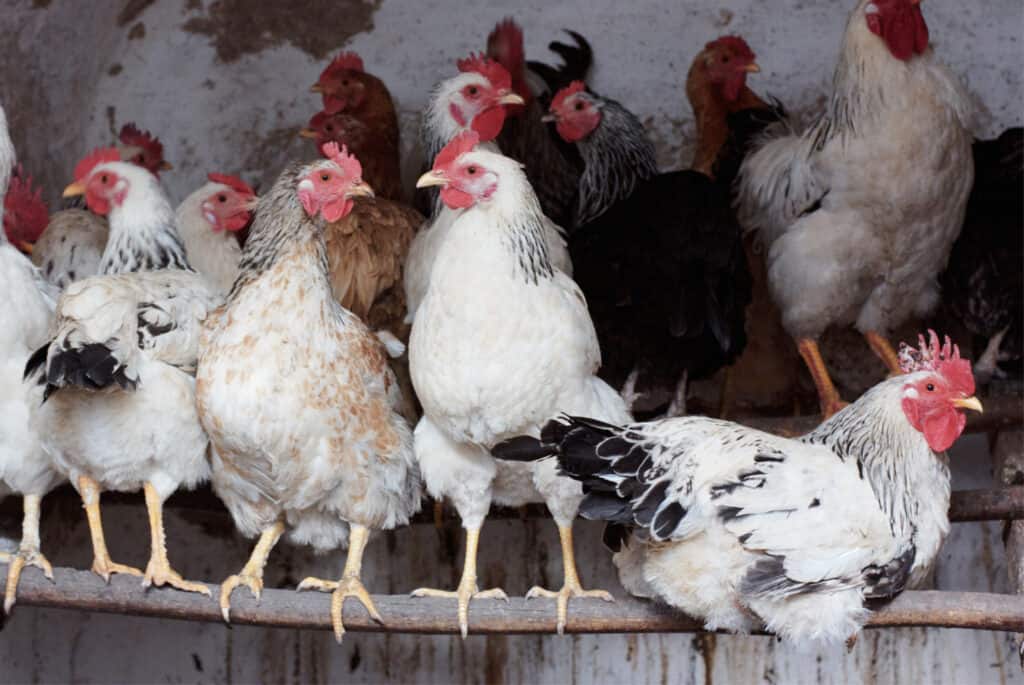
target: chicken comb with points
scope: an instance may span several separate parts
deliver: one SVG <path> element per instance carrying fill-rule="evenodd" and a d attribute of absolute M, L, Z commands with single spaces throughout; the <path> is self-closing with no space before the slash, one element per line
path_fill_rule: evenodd
<path fill-rule="evenodd" d="M 24 174 L 22 167 L 19 164 L 10 180 L 7 193 L 4 199 L 5 212 L 4 223 L 15 222 L 19 235 L 15 238 L 33 244 L 41 235 L 46 228 L 49 221 L 49 213 L 46 204 L 42 198 L 42 187 L 32 188 L 32 177 Z"/>
<path fill-rule="evenodd" d="M 232 175 L 216 173 L 208 173 L 208 180 L 215 183 L 219 183 L 227 186 L 242 195 L 251 197 L 255 197 L 255 193 L 251 186 L 245 183 L 240 177 Z"/>
<path fill-rule="evenodd" d="M 347 70 L 361 72 L 365 71 L 362 58 L 355 51 L 346 51 L 339 54 L 325 67 L 320 76 L 321 81 L 325 78 L 337 72 Z"/>
<path fill-rule="evenodd" d="M 522 65 L 525 58 L 523 42 L 523 33 L 521 28 L 512 17 L 506 17 L 498 23 L 489 35 L 487 41 L 487 54 L 495 59 L 499 59 L 499 53 L 511 64 Z"/>
<path fill-rule="evenodd" d="M 125 145 L 137 146 L 151 153 L 159 159 L 163 160 L 163 146 L 159 139 L 148 131 L 142 131 L 133 123 L 127 123 L 122 128 L 118 136 L 121 143 Z"/>
<path fill-rule="evenodd" d="M 360 162 L 355 156 L 349 153 L 345 145 L 340 146 L 335 142 L 332 141 L 324 144 L 321 149 L 323 156 L 338 165 L 349 178 L 354 179 L 361 179 L 362 169 Z"/>
<path fill-rule="evenodd" d="M 76 166 L 74 170 L 74 179 L 77 181 L 85 179 L 97 165 L 105 163 L 121 161 L 120 154 L 116 148 L 112 147 L 98 148 L 81 160 Z"/>
<path fill-rule="evenodd" d="M 511 88 L 512 83 L 510 73 L 499 63 L 481 53 L 474 53 L 468 57 L 457 61 L 457 68 L 462 73 L 475 72 L 485 77 L 494 88 L 507 90 Z"/>
<path fill-rule="evenodd" d="M 457 159 L 463 154 L 473 150 L 479 142 L 479 134 L 474 131 L 470 130 L 459 134 L 455 137 L 440 151 L 436 157 L 433 165 L 433 169 L 438 170 L 446 167 Z"/>
<path fill-rule="evenodd" d="M 583 81 L 577 80 L 572 82 L 567 86 L 558 91 L 552 100 L 550 107 L 550 111 L 554 112 L 560 109 L 567 99 L 571 96 L 585 91 L 586 87 Z"/>
<path fill-rule="evenodd" d="M 706 44 L 705 50 L 715 50 L 725 48 L 731 49 L 735 56 L 741 59 L 753 62 L 756 58 L 755 54 L 744 39 L 737 35 L 726 35 Z"/>
<path fill-rule="evenodd" d="M 934 371 L 946 377 L 955 387 L 962 388 L 965 392 L 974 393 L 974 380 L 969 360 L 961 358 L 958 346 L 953 344 L 947 335 L 942 343 L 934 330 L 929 329 L 927 342 L 924 335 L 919 335 L 919 347 L 916 349 L 906 343 L 901 343 L 898 355 L 901 369 L 905 373 L 913 373 L 919 371 Z"/>

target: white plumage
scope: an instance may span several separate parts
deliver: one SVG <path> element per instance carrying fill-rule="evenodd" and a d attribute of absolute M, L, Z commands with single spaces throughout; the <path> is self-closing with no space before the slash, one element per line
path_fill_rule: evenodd
<path fill-rule="evenodd" d="M 211 290 L 222 296 L 226 295 L 237 278 L 241 256 L 241 247 L 236 236 L 229 230 L 213 230 L 216 219 L 208 205 L 218 194 L 226 197 L 234 195 L 235 191 L 225 184 L 211 181 L 203 185 L 183 200 L 176 210 L 175 222 L 184 244 L 189 264 L 204 278 Z"/>

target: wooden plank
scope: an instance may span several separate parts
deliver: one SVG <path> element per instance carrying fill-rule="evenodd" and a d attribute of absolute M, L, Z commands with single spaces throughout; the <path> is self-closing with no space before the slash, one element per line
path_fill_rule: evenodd
<path fill-rule="evenodd" d="M 136 579 L 116 575 L 108 586 L 92 572 L 59 568 L 55 570 L 55 583 L 48 581 L 34 569 L 26 571 L 19 589 L 18 605 L 47 607 L 208 622 L 222 621 L 216 600 L 170 589 L 145 590 Z M 868 627 L 926 626 L 983 629 L 998 631 L 1024 631 L 1024 597 L 979 593 L 925 591 L 906 592 L 872 615 Z M 664 606 L 632 598 L 617 598 L 613 604 L 594 599 L 571 601 L 567 633 L 699 632 L 701 624 Z M 414 598 L 404 595 L 379 595 L 372 597 L 386 623 L 377 625 L 358 602 L 350 599 L 345 606 L 345 624 L 349 631 L 442 634 L 458 634 L 454 600 Z M 300 593 L 290 590 L 265 590 L 259 603 L 243 589 L 233 594 L 232 619 L 233 624 L 299 629 L 330 629 L 329 596 L 317 593 Z M 555 632 L 554 602 L 515 597 L 506 602 L 495 600 L 476 600 L 470 606 L 470 632 L 478 634 L 523 634 Z M 217 598 L 219 587 L 210 585 L 213 597 Z M 17 625 L 17 608 L 11 621 Z"/>
<path fill-rule="evenodd" d="M 1018 489 L 1024 482 L 1024 430 L 1005 430 L 997 434 L 993 450 L 996 480 L 1005 487 L 1006 491 Z M 1018 596 L 1024 594 L 1024 521 L 1008 521 L 1004 532 L 1007 566 L 1011 586 Z M 1017 639 L 1018 655 L 1022 668 L 1024 668 L 1024 635 L 1018 635 Z"/>

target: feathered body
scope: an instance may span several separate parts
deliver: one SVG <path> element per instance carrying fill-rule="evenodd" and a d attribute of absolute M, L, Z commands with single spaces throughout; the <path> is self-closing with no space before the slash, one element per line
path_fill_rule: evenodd
<path fill-rule="evenodd" d="M 75 281 L 95 275 L 99 272 L 100 262 L 107 243 L 109 228 L 106 219 L 84 209 L 64 209 L 53 214 L 46 229 L 34 246 L 32 260 L 39 267 L 47 281 L 62 290 Z"/>

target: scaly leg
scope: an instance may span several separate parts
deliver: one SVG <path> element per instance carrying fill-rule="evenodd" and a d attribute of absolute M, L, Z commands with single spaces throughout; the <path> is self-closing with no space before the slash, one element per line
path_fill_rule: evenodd
<path fill-rule="evenodd" d="M 732 410 L 733 398 L 733 367 L 730 366 L 725 369 L 721 387 L 719 406 L 719 419 L 727 420 Z"/>
<path fill-rule="evenodd" d="M 314 589 L 332 593 L 331 604 L 331 617 L 336 641 L 341 645 L 345 631 L 342 614 L 344 602 L 347 597 L 354 597 L 362 603 L 373 620 L 384 623 L 371 597 L 363 585 L 360 579 L 362 557 L 369 538 L 369 529 L 360 525 L 350 524 L 349 545 L 348 554 L 341 579 L 337 582 L 323 580 L 312 577 L 305 578 L 298 586 L 299 591 Z"/>
<path fill-rule="evenodd" d="M 589 597 L 601 599 L 608 602 L 615 601 L 611 594 L 603 590 L 583 590 L 578 576 L 574 554 L 572 524 L 563 526 L 559 524 L 559 534 L 561 542 L 564 571 L 564 585 L 559 591 L 553 591 L 537 586 L 533 587 L 526 595 L 527 599 L 539 597 L 552 598 L 557 599 L 557 634 L 564 634 L 567 618 L 568 602 L 571 597 Z"/>
<path fill-rule="evenodd" d="M 682 376 L 678 382 L 672 399 L 666 413 L 665 418 L 673 418 L 687 415 L 686 406 L 688 387 L 688 370 L 684 370 Z"/>
<path fill-rule="evenodd" d="M 23 521 L 23 533 L 18 552 L 11 559 L 8 571 L 5 593 L 4 610 L 9 615 L 16 601 L 17 588 L 22 570 L 26 565 L 40 568 L 46 577 L 53 582 L 53 573 L 51 564 L 40 551 L 40 543 L 39 528 L 41 495 L 25 495 L 23 499 L 24 516 Z"/>
<path fill-rule="evenodd" d="M 277 521 L 274 525 L 263 531 L 248 561 L 243 568 L 240 574 L 230 576 L 222 583 L 219 601 L 224 621 L 230 624 L 230 597 L 234 589 L 242 585 L 247 586 L 258 601 L 263 588 L 263 575 L 268 556 L 284 531 L 284 521 Z"/>
<path fill-rule="evenodd" d="M 847 405 L 840 397 L 832 382 L 817 344 L 813 339 L 805 338 L 799 338 L 797 343 L 800 354 L 812 376 L 818 392 L 821 409 L 824 419 L 828 419 Z"/>
<path fill-rule="evenodd" d="M 621 390 L 620 394 L 629 411 L 632 412 L 636 401 L 642 396 L 636 392 L 636 386 L 640 372 L 639 367 L 634 367 L 627 377 Z"/>
<path fill-rule="evenodd" d="M 203 594 L 207 596 L 211 595 L 209 588 L 204 584 L 185 580 L 175 571 L 171 567 L 167 556 L 165 535 L 162 512 L 163 500 L 154 486 L 147 482 L 144 486 L 145 499 L 148 512 L 151 530 L 151 556 L 144 575 L 143 583 L 144 587 L 169 585 L 181 590 Z"/>
<path fill-rule="evenodd" d="M 876 331 L 868 331 L 863 334 L 872 351 L 885 365 L 891 375 L 896 376 L 903 374 L 896 351 L 885 337 Z"/>
<path fill-rule="evenodd" d="M 116 563 L 111 560 L 105 542 L 100 511 L 100 487 L 96 481 L 86 476 L 81 476 L 78 482 L 80 495 L 83 501 L 87 516 L 94 554 L 94 561 L 91 569 L 109 583 L 111 574 L 119 573 L 138 576 L 142 576 L 143 572 L 136 568 Z"/>
<path fill-rule="evenodd" d="M 455 592 L 426 588 L 418 588 L 411 593 L 413 597 L 425 597 L 456 598 L 458 602 L 458 616 L 461 634 L 464 639 L 468 634 L 468 609 L 470 600 L 484 598 L 508 600 L 506 593 L 499 588 L 490 589 L 485 591 L 479 591 L 476 578 L 477 554 L 479 535 L 479 528 L 466 529 L 466 553 L 462 575 L 458 588 Z"/>

